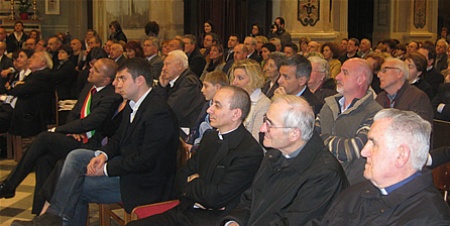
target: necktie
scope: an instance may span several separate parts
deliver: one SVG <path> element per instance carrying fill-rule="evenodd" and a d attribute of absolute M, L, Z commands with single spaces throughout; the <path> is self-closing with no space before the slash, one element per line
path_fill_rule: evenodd
<path fill-rule="evenodd" d="M 82 119 L 86 117 L 90 114 L 90 109 L 92 97 L 97 91 L 95 88 L 96 87 L 92 87 L 90 91 L 86 97 L 81 110 L 80 118 Z M 88 139 L 92 137 L 94 135 L 95 131 L 96 130 L 91 130 L 93 131 L 88 131 L 83 138 L 83 143 L 87 143 Z"/>

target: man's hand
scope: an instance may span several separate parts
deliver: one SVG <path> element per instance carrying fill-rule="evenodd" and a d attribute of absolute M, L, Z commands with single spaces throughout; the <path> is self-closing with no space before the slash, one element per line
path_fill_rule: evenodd
<path fill-rule="evenodd" d="M 274 91 L 274 95 L 286 95 L 286 91 L 285 88 L 280 86 L 281 87 L 279 87 Z"/>
<path fill-rule="evenodd" d="M 68 134 L 65 136 L 70 136 L 77 140 L 77 141 L 81 142 L 85 136 L 84 134 Z"/>
<path fill-rule="evenodd" d="M 197 173 L 190 175 L 187 179 L 187 181 L 188 183 L 192 181 L 197 178 L 199 178 L 199 174 Z"/>
<path fill-rule="evenodd" d="M 162 87 L 166 87 L 168 84 L 170 80 L 168 79 L 164 72 L 161 72 L 161 75 L 159 77 L 159 82 Z"/>
<path fill-rule="evenodd" d="M 6 78 L 9 73 L 11 73 L 11 69 L 7 68 L 9 69 L 2 70 L 0 74 L 2 78 Z"/>
<path fill-rule="evenodd" d="M 91 160 L 87 167 L 87 171 L 86 175 L 89 176 L 104 176 L 103 168 L 106 161 L 106 156 L 102 154 L 101 154 L 97 156 L 91 159 Z"/>

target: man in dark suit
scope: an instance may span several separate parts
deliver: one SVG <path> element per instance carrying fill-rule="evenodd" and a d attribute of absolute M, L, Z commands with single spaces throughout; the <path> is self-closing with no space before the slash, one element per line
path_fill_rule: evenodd
<path fill-rule="evenodd" d="M 105 147 L 95 152 L 85 149 L 76 149 L 69 154 L 65 162 L 51 201 L 51 205 L 45 214 L 36 217 L 33 221 L 33 225 L 63 225 L 63 219 L 70 225 L 84 225 L 86 221 L 88 202 L 104 203 L 123 202 L 126 212 L 130 213 L 135 206 L 167 200 L 170 193 L 176 169 L 176 157 L 178 144 L 178 127 L 175 115 L 162 97 L 152 90 L 152 79 L 150 75 L 150 67 L 144 59 L 134 58 L 126 61 L 118 71 L 114 84 L 124 99 L 128 99 L 129 103 L 125 109 L 120 127 Z M 17 225 L 26 225 L 30 222 L 16 222 Z"/>
<path fill-rule="evenodd" d="M 159 86 L 155 87 L 161 94 L 166 96 L 167 102 L 176 114 L 179 124 L 184 134 L 180 134 L 183 138 L 190 133 L 189 128 L 194 128 L 196 120 L 200 112 L 205 101 L 204 97 L 201 92 L 202 86 L 198 77 L 189 70 L 188 65 L 188 58 L 182 50 L 174 50 L 165 58 L 164 65 L 159 81 Z"/>
<path fill-rule="evenodd" d="M 205 57 L 200 53 L 199 49 L 196 44 L 196 38 L 193 34 L 188 34 L 183 36 L 184 48 L 184 50 L 188 57 L 189 67 L 194 74 L 195 74 L 200 78 L 201 75 L 205 67 L 206 63 Z"/>
<path fill-rule="evenodd" d="M 94 65 L 88 78 L 90 84 L 87 84 L 81 93 L 77 103 L 67 117 L 67 124 L 50 129 L 50 131 L 40 133 L 25 153 L 22 158 L 6 179 L 0 185 L 0 198 L 9 198 L 14 197 L 16 188 L 33 169 L 36 169 L 36 182 L 34 198 L 33 213 L 39 213 L 44 201 L 37 195 L 55 165 L 57 160 L 65 158 L 68 153 L 72 150 L 81 147 L 88 147 L 93 149 L 100 148 L 102 141 L 107 133 L 106 128 L 121 101 L 121 97 L 114 93 L 114 88 L 111 84 L 116 72 L 117 65 L 111 60 L 105 58 L 97 61 Z M 88 106 L 84 103 L 89 99 L 91 95 L 89 114 L 81 118 L 83 107 Z M 82 137 L 95 129 L 95 133 L 87 140 L 83 141 Z M 92 93 L 95 89 L 95 94 Z"/>
<path fill-rule="evenodd" d="M 324 145 L 322 140 L 318 134 L 313 132 L 315 117 L 311 107 L 304 98 L 290 95 L 275 95 L 261 127 L 261 132 L 265 133 L 264 138 L 264 146 L 274 148 L 269 149 L 263 160 L 250 189 L 243 193 L 239 205 L 228 216 L 221 220 L 221 224 L 234 225 L 303 225 L 307 222 L 323 215 L 340 192 L 348 186 L 345 174 L 340 164 Z"/>
<path fill-rule="evenodd" d="M 0 42 L 0 71 L 1 75 L 0 82 L 0 87 L 4 87 L 4 86 L 8 80 L 8 75 L 12 72 L 11 69 L 13 67 L 13 63 L 11 59 L 7 57 L 5 53 L 7 48 L 6 43 L 2 42 Z"/>
<path fill-rule="evenodd" d="M 51 55 L 54 67 L 55 66 L 59 64 L 58 54 L 58 51 L 62 45 L 62 41 L 56 36 L 53 36 L 48 39 L 47 50 Z"/>
<path fill-rule="evenodd" d="M 12 53 L 17 50 L 22 48 L 23 43 L 30 37 L 22 30 L 24 30 L 22 21 L 16 21 L 14 25 L 14 32 L 7 36 L 6 42 L 7 44 L 7 49 L 8 53 Z"/>
<path fill-rule="evenodd" d="M 433 65 L 435 64 L 436 58 L 436 51 L 434 47 L 435 46 L 427 45 L 423 45 L 423 46 L 419 48 L 418 52 L 425 56 L 427 60 L 427 67 L 426 71 L 424 75 L 422 75 L 423 79 L 429 83 L 432 87 L 434 96 L 438 93 L 438 89 L 440 84 L 444 83 L 444 77 Z"/>
<path fill-rule="evenodd" d="M 111 45 L 111 49 L 109 53 L 110 58 L 114 60 L 119 66 L 120 67 L 126 60 L 126 59 L 123 55 L 124 50 L 122 45 L 118 43 L 115 43 Z"/>
<path fill-rule="evenodd" d="M 247 48 L 248 49 L 248 53 L 247 58 L 250 59 L 254 60 L 260 63 L 261 63 L 262 59 L 262 58 L 258 53 L 256 50 L 256 46 L 257 42 L 255 38 L 250 36 L 247 36 L 244 41 L 244 44 Z"/>
<path fill-rule="evenodd" d="M 153 79 L 154 80 L 158 81 L 163 66 L 163 62 L 161 58 L 158 55 L 158 50 L 160 46 L 159 41 L 159 39 L 155 37 L 149 37 L 144 40 L 143 45 L 143 49 L 144 55 L 148 61 L 151 66 L 151 75 Z"/>
<path fill-rule="evenodd" d="M 296 55 L 283 62 L 279 69 L 280 73 L 280 78 L 278 79 L 278 83 L 280 87 L 275 90 L 273 94 L 284 94 L 300 96 L 304 97 L 312 107 L 316 116 L 323 106 L 323 102 L 316 97 L 313 93 L 311 93 L 307 85 L 312 70 L 312 66 L 309 60 L 304 57 L 300 55 Z"/>
<path fill-rule="evenodd" d="M 249 111 L 250 101 L 248 94 L 239 87 L 225 87 L 216 92 L 209 110 L 211 125 L 218 130 L 205 133 L 196 152 L 183 168 L 178 173 L 176 182 L 179 193 L 180 204 L 175 208 L 162 214 L 141 220 L 131 222 L 129 226 L 162 225 L 166 226 L 177 225 L 215 225 L 218 219 L 225 215 L 237 205 L 241 193 L 249 187 L 262 158 L 263 152 L 259 144 L 245 128 L 242 123 Z"/>

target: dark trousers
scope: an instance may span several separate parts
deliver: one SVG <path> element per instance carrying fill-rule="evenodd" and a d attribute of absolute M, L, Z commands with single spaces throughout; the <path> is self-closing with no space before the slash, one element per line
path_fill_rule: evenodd
<path fill-rule="evenodd" d="M 15 189 L 34 168 L 36 172 L 36 183 L 34 197 L 34 201 L 32 213 L 37 214 L 39 213 L 44 202 L 43 198 L 37 197 L 40 190 L 50 174 L 58 159 L 64 159 L 70 151 L 80 147 L 83 144 L 71 137 L 69 137 L 64 134 L 48 132 L 43 132 L 38 135 L 34 141 L 24 154 L 22 158 L 13 170 L 8 176 L 5 182 L 7 186 Z"/>
<path fill-rule="evenodd" d="M 161 214 L 159 214 L 135 221 L 128 223 L 127 226 L 146 226 L 150 225 L 155 226 L 184 226 L 188 225 L 203 226 L 207 226 L 216 225 L 219 220 L 226 215 L 227 212 L 223 211 L 198 209 L 190 207 L 184 208 L 178 206 Z"/>
<path fill-rule="evenodd" d="M 8 104 L 1 104 L 0 107 L 0 133 L 3 133 L 8 131 L 10 127 L 13 108 Z"/>

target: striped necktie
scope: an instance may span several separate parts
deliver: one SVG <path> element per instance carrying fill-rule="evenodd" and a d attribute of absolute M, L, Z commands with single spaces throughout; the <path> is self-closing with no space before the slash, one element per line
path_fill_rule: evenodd
<path fill-rule="evenodd" d="M 87 95 L 83 104 L 83 106 L 81 110 L 80 118 L 82 119 L 86 117 L 90 114 L 90 109 L 92 97 L 97 91 L 95 88 L 96 87 L 92 87 L 90 91 Z M 87 143 L 90 138 L 95 134 L 95 130 L 91 130 L 93 131 L 88 131 L 83 138 L 83 143 Z"/>

